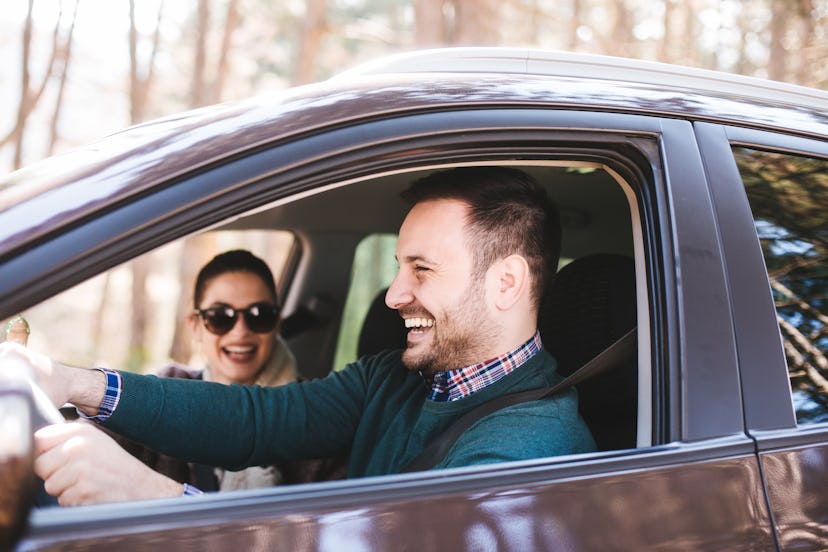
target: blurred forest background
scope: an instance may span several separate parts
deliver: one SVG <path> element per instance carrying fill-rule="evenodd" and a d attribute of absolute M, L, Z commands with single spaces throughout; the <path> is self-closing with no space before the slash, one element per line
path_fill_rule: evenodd
<path fill-rule="evenodd" d="M 828 0 L 283 0 L 5 0 L 0 18 L 0 91 L 0 171 L 7 172 L 142 121 L 217 102 L 275 93 L 288 87 L 324 79 L 341 70 L 382 55 L 420 48 L 447 46 L 498 45 L 575 51 L 639 58 L 750 75 L 828 89 Z M 189 241 L 188 247 L 135 260 L 116 274 L 106 274 L 84 298 L 92 320 L 92 345 L 84 345 L 93 360 L 102 356 L 119 361 L 99 349 L 106 343 L 104 314 L 109 308 L 132 322 L 124 332 L 126 365 L 138 370 L 169 357 L 186 361 L 191 353 L 185 336 L 171 326 L 189 307 L 189 283 L 203 262 L 228 244 L 249 246 L 208 236 Z M 290 240 L 255 237 L 257 253 L 270 259 L 282 258 Z M 161 266 L 174 266 L 177 286 L 160 296 L 151 294 Z M 172 344 L 155 353 L 148 350 L 150 326 L 175 337 Z M 151 317 L 159 313 L 168 320 L 161 325 Z M 157 308 L 161 304 L 173 304 L 173 310 Z M 67 309 L 80 309 L 76 299 Z"/>
<path fill-rule="evenodd" d="M 381 55 L 418 48 L 454 45 L 498 45 L 545 48 L 623 56 L 733 72 L 823 88 L 828 87 L 828 0 L 284 0 L 5 0 L 0 20 L 0 53 L 5 61 L 0 68 L 0 169 L 9 170 L 144 120 L 208 104 L 275 92 L 290 86 L 321 80 L 343 69 Z"/>

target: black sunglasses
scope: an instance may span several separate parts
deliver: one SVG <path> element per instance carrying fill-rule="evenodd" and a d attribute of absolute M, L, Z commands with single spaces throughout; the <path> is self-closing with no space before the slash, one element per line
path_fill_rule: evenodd
<path fill-rule="evenodd" d="M 243 309 L 237 309 L 224 305 L 216 306 L 203 309 L 195 309 L 194 313 L 201 317 L 205 328 L 215 335 L 224 335 L 232 330 L 242 313 L 246 327 L 256 333 L 268 333 L 274 330 L 278 322 L 280 309 L 271 303 L 265 302 L 260 302 Z"/>

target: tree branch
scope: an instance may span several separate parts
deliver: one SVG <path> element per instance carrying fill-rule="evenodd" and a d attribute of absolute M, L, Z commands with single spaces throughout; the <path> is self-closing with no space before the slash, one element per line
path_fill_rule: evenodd
<path fill-rule="evenodd" d="M 821 373 L 828 371 L 828 360 L 823 353 L 814 347 L 810 341 L 801 334 L 799 330 L 785 320 L 780 316 L 776 316 L 780 326 L 793 342 L 791 344 L 787 338 L 783 340 L 786 353 L 790 358 L 794 359 L 796 367 L 803 367 L 807 372 L 809 377 L 814 383 L 818 387 L 828 394 L 828 381 Z M 816 367 L 799 352 L 803 351 L 813 359 L 816 364 Z M 796 352 L 792 349 L 796 343 Z"/>
<path fill-rule="evenodd" d="M 796 294 L 789 288 L 776 279 L 771 277 L 770 282 L 772 287 L 780 293 L 794 301 L 800 310 L 807 312 L 819 320 L 824 326 L 828 325 L 828 317 Z"/>

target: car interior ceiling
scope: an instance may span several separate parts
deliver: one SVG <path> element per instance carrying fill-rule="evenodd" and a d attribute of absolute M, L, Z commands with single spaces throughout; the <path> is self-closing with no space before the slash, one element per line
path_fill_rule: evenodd
<path fill-rule="evenodd" d="M 396 173 L 363 180 L 303 197 L 295 201 L 281 202 L 273 207 L 261 209 L 252 214 L 236 219 L 220 228 L 229 230 L 258 229 L 287 229 L 303 234 L 343 233 L 365 235 L 376 233 L 396 233 L 407 211 L 407 206 L 398 196 L 412 181 L 429 171 Z M 560 208 L 563 230 L 562 258 L 573 259 L 587 254 L 600 252 L 633 255 L 629 203 L 618 183 L 604 170 L 581 167 L 541 166 L 515 166 L 534 176 L 545 188 Z"/>

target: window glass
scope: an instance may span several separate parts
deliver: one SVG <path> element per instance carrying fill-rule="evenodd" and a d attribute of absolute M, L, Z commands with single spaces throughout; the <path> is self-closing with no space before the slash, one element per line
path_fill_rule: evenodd
<path fill-rule="evenodd" d="M 761 151 L 736 147 L 735 155 L 746 189 L 766 263 L 788 366 L 798 424 L 828 422 L 828 270 L 828 160 Z"/>
<path fill-rule="evenodd" d="M 352 270 L 351 283 L 344 309 L 333 366 L 333 370 L 340 370 L 348 363 L 356 360 L 358 339 L 362 324 L 372 302 L 379 292 L 389 286 L 397 272 L 395 256 L 397 234 L 372 234 L 363 239 L 356 248 Z"/>
<path fill-rule="evenodd" d="M 171 361 L 187 364 L 199 362 L 198 351 L 193 348 L 191 333 L 185 319 L 193 308 L 192 296 L 195 277 L 202 266 L 219 252 L 239 248 L 247 249 L 267 262 L 277 282 L 286 276 L 286 264 L 296 240 L 292 233 L 284 231 L 245 231 L 210 232 L 172 243 L 105 272 L 65 291 L 22 313 L 31 325 L 29 345 L 59 361 L 78 366 L 107 366 L 139 372 L 150 372 Z"/>

